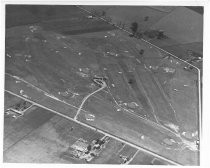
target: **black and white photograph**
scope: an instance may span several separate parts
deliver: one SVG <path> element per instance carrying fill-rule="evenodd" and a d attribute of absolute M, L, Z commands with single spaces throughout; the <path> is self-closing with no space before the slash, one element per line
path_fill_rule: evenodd
<path fill-rule="evenodd" d="M 194 6 L 184 5 L 119 5 L 58 4 L 33 4 L 27 3 L 9 3 L 4 5 L 5 11 L 5 38 L 4 62 L 3 97 L 4 101 L 3 124 L 3 163 L 32 163 L 65 164 L 69 165 L 76 164 L 133 165 L 153 165 L 200 166 L 200 152 L 202 121 L 203 51 L 203 29 L 205 8 L 201 5 Z"/>

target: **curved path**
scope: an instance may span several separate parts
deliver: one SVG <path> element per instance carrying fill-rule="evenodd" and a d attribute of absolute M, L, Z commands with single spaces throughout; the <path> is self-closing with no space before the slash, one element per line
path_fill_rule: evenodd
<path fill-rule="evenodd" d="M 76 114 L 74 118 L 74 120 L 76 120 L 78 116 L 79 115 L 82 108 L 87 99 L 94 94 L 102 90 L 107 86 L 105 82 L 103 80 L 99 81 L 103 83 L 102 84 L 100 83 L 96 80 L 94 80 L 97 84 L 101 85 L 101 87 L 88 95 L 84 98 L 81 104 L 78 109 Z"/>

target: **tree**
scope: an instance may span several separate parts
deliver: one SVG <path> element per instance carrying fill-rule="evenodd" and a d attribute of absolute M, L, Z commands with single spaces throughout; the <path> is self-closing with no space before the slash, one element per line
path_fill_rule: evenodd
<path fill-rule="evenodd" d="M 140 32 L 136 32 L 136 38 L 141 39 L 139 38 L 143 38 L 143 34 Z"/>
<path fill-rule="evenodd" d="M 133 79 L 129 79 L 128 83 L 131 84 L 135 83 L 134 82 Z"/>
<path fill-rule="evenodd" d="M 119 21 L 116 23 L 118 24 L 116 25 L 120 27 L 121 25 L 121 21 Z"/>
<path fill-rule="evenodd" d="M 143 55 L 144 54 L 144 50 L 142 48 L 139 52 L 140 55 Z"/>
<path fill-rule="evenodd" d="M 149 20 L 149 16 L 145 16 L 144 19 L 144 21 L 148 21 Z"/>
<path fill-rule="evenodd" d="M 90 151 L 91 149 L 91 145 L 88 145 L 87 150 Z"/>
<path fill-rule="evenodd" d="M 106 21 L 111 22 L 112 21 L 111 17 L 107 16 L 106 15 L 106 19 L 105 17 Z"/>
<path fill-rule="evenodd" d="M 104 11 L 102 11 L 102 16 L 105 16 L 106 14 L 106 12 Z"/>
<path fill-rule="evenodd" d="M 159 30 L 158 32 L 157 39 L 161 39 L 164 38 L 164 31 L 163 30 Z"/>
<path fill-rule="evenodd" d="M 93 9 L 92 11 L 93 15 L 98 16 L 100 16 L 100 12 L 96 10 Z"/>
<path fill-rule="evenodd" d="M 130 28 L 133 34 L 134 35 L 137 31 L 138 27 L 138 23 L 136 22 L 134 22 L 132 23 Z"/>

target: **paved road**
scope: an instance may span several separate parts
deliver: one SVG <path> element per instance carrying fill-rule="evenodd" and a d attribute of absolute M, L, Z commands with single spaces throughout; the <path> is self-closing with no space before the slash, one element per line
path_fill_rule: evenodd
<path fill-rule="evenodd" d="M 44 94 L 48 95 L 47 94 L 49 95 L 47 96 L 51 96 L 51 98 L 56 99 L 54 100 L 59 101 L 67 105 L 71 106 L 76 109 L 78 109 L 78 107 L 74 106 L 73 105 L 66 102 L 60 100 L 55 97 L 54 97 L 51 95 L 50 95 L 47 93 Z M 84 102 L 85 102 L 85 101 L 84 100 Z M 82 108 L 81 107 L 81 109 L 82 109 Z"/>
<path fill-rule="evenodd" d="M 79 122 L 90 126 L 95 129 L 102 130 L 107 133 L 122 139 L 127 142 L 129 141 L 129 142 L 138 146 L 141 148 L 147 148 L 146 151 L 150 151 L 154 148 L 148 148 L 141 143 L 135 141 L 140 138 L 137 135 L 139 131 L 148 136 L 155 136 L 156 142 L 157 138 L 162 142 L 163 138 L 169 135 L 179 141 L 180 137 L 176 137 L 176 135 L 173 135 L 173 132 L 168 132 L 167 130 L 163 129 L 157 125 L 153 125 L 145 120 L 142 120 L 131 113 L 131 114 L 122 111 L 120 116 L 119 117 L 119 113 L 114 112 L 114 105 L 111 105 L 106 103 L 105 104 L 103 100 L 95 99 L 95 98 L 91 101 L 95 100 L 100 101 L 100 105 L 99 112 L 97 109 L 96 118 L 98 121 L 98 114 L 102 114 L 105 117 L 111 117 L 114 119 L 118 119 L 119 121 L 124 120 L 120 123 L 123 123 L 123 127 L 124 127 L 128 124 L 130 125 L 128 129 L 132 132 L 133 129 L 136 128 L 137 134 L 135 134 L 134 140 L 127 137 L 127 133 L 123 134 L 119 132 L 116 134 L 113 133 L 113 130 L 105 129 L 103 128 L 105 127 L 101 127 L 98 125 L 93 125 L 91 123 L 86 123 L 86 121 L 79 121 Z M 47 108 L 55 111 L 74 120 L 74 114 L 78 108 L 78 107 L 75 106 L 64 104 L 63 101 L 57 101 L 58 98 L 57 98 L 52 95 L 51 97 L 47 97 L 45 93 L 40 91 L 38 92 L 36 88 L 32 88 L 29 84 L 23 82 L 19 83 L 20 82 L 16 83 L 17 82 L 19 78 L 11 78 L 7 77 L 6 84 L 5 86 L 7 90 L 20 96 L 21 97 L 20 93 L 20 89 L 23 89 L 25 94 L 29 95 L 29 98 L 25 98 L 28 100 L 29 99 L 33 102 L 35 102 L 40 105 L 42 106 L 39 107 L 45 107 Z M 164 158 L 161 153 L 157 154 L 156 152 L 152 152 Z M 115 128 L 114 131 L 119 131 L 122 129 L 120 128 L 119 130 Z M 84 110 L 81 112 L 85 113 L 88 111 Z M 69 108 L 63 108 L 63 106 L 67 106 Z M 108 108 L 106 107 L 110 108 L 108 110 L 104 110 Z M 126 135 L 124 136 L 120 136 L 122 135 Z M 168 159 L 169 160 L 172 158 Z"/>
<path fill-rule="evenodd" d="M 164 157 L 162 157 L 162 156 L 145 149 L 141 147 L 127 141 L 121 138 L 117 137 L 116 136 L 99 129 L 82 122 L 81 122 L 77 120 L 72 119 L 72 118 L 60 113 L 61 112 L 56 111 L 45 106 L 33 101 L 29 99 L 12 92 L 13 91 L 6 90 L 4 91 L 13 95 L 23 99 L 31 103 L 32 103 L 37 106 L 43 108 L 52 112 L 58 115 L 67 119 L 75 122 L 79 124 L 94 130 L 96 131 L 119 141 L 129 145 L 132 147 L 137 148 L 137 149 L 145 152 L 154 156 L 155 157 L 162 159 L 169 162 L 170 163 L 176 165 L 182 165 L 178 163 Z"/>
<path fill-rule="evenodd" d="M 30 91 L 33 91 L 33 99 L 36 100 L 37 98 L 35 97 L 38 97 L 38 103 L 39 102 L 43 105 L 48 106 L 46 107 L 52 108 L 57 107 L 56 109 L 70 117 L 74 118 L 78 109 L 78 107 L 73 105 L 69 103 L 59 99 L 53 95 L 52 95 L 45 91 L 37 87 L 21 78 L 14 76 L 10 74 L 6 73 L 6 81 L 13 80 L 17 79 L 15 80 L 21 81 L 23 82 L 23 86 L 27 85 L 29 87 Z M 178 137 L 180 137 L 181 136 L 177 134 L 169 129 L 167 129 L 161 125 L 158 124 L 133 113 L 126 109 L 122 107 L 115 101 L 116 105 L 114 105 L 114 108 L 119 108 L 125 111 L 131 115 L 131 117 L 135 117 L 139 119 L 140 121 L 138 122 L 142 122 L 152 126 L 155 128 L 166 130 Z M 101 99 L 97 98 L 99 100 L 104 102 L 102 103 L 107 105 L 105 106 L 113 106 L 113 105 Z M 18 93 L 21 87 L 14 87 L 13 89 L 17 90 Z M 89 111 L 82 109 L 81 110 L 86 113 L 90 113 Z M 9 82 L 6 86 L 7 89 L 7 87 L 11 90 Z M 32 87 L 35 90 L 31 90 Z"/>
<path fill-rule="evenodd" d="M 201 137 L 201 131 L 200 131 L 202 127 L 201 122 L 202 124 L 201 120 L 202 116 L 201 99 L 201 72 L 199 68 L 178 57 L 171 53 L 157 46 L 142 38 L 140 40 L 150 45 L 151 46 L 156 48 L 157 49 L 162 51 L 179 60 L 182 62 L 186 63 L 188 65 L 193 67 L 197 70 L 198 74 L 198 101 L 199 99 L 198 103 L 199 119 L 199 137 Z M 77 7 L 83 11 L 92 15 L 95 16 L 93 13 L 78 5 L 75 6 Z M 131 35 L 133 34 L 133 33 L 126 30 L 121 27 L 120 27 L 116 25 L 114 25 L 114 26 L 123 31 Z M 109 24 L 113 25 L 113 23 L 108 21 L 102 17 L 96 16 L 98 18 L 108 23 Z"/>

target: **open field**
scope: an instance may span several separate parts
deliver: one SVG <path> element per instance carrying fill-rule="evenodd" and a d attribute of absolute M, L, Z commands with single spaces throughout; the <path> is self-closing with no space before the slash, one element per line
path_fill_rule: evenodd
<path fill-rule="evenodd" d="M 200 45 L 196 43 L 202 43 L 203 37 L 203 17 L 202 13 L 203 9 L 202 7 L 194 7 L 164 6 L 165 7 L 157 6 L 143 6 L 145 7 L 139 6 L 132 7 L 118 6 L 80 6 L 84 9 L 102 17 L 109 22 L 114 24 L 123 29 L 131 32 L 130 28 L 131 24 L 135 22 L 138 24 L 138 28 L 137 32 L 143 32 L 151 30 L 163 30 L 167 38 L 161 40 L 154 38 L 150 38 L 144 35 L 143 38 L 162 48 L 164 46 L 172 45 L 175 46 L 182 44 L 184 45 L 178 48 L 183 50 L 183 46 L 187 45 L 196 44 L 193 46 L 197 49 Z M 165 50 L 175 55 L 184 60 L 186 60 L 186 54 L 182 52 L 182 54 L 177 54 L 178 50 L 171 49 L 166 47 Z M 202 67 L 202 62 L 198 64 L 198 66 L 196 62 L 194 65 L 200 68 Z M 129 10 L 130 7 L 133 10 Z M 191 49 L 194 50 L 194 48 Z"/>
<path fill-rule="evenodd" d="M 153 29 L 164 29 L 166 35 L 174 39 L 180 43 L 184 43 L 201 42 L 203 38 L 203 16 L 191 10 L 184 7 L 179 7 L 177 8 L 165 17 L 160 20 L 151 27 Z M 179 23 L 179 24 L 176 23 L 178 19 Z"/>
<path fill-rule="evenodd" d="M 24 94 L 25 95 L 30 99 L 31 99 L 36 102 L 46 106 L 49 108 L 54 108 L 52 109 L 58 110 L 67 115 L 72 117 L 76 114 L 76 110 L 75 107 L 71 106 L 68 105 L 61 101 L 62 102 L 59 102 L 55 99 L 54 98 L 47 95 L 48 94 L 43 92 L 37 91 L 37 89 L 30 86 L 23 82 L 19 83 L 17 84 L 19 85 L 14 85 L 16 84 L 15 79 L 6 75 L 6 85 L 5 89 L 8 89 L 13 92 L 19 95 L 21 95 L 21 90 L 23 90 Z"/>
<path fill-rule="evenodd" d="M 139 66 L 136 71 L 136 78 L 139 78 L 140 80 L 140 81 L 147 92 L 149 97 L 151 98 L 152 103 L 155 108 L 156 116 L 158 117 L 159 121 L 164 123 L 164 121 L 166 121 L 175 124 L 173 125 L 177 125 L 177 123 L 175 113 L 168 102 L 167 101 L 160 89 L 154 80 L 154 79 L 150 73 L 145 70 L 147 69 L 141 68 L 143 67 Z M 156 98 L 159 97 L 158 99 Z"/>
<path fill-rule="evenodd" d="M 93 11 L 105 11 L 107 16 L 111 17 L 113 23 L 119 24 L 121 21 L 121 24 L 125 24 L 125 28 L 129 30 L 129 27 L 132 22 L 136 21 L 139 25 L 139 30 L 144 30 L 148 29 L 152 25 L 158 21 L 163 17 L 167 15 L 173 7 L 168 7 L 169 10 L 164 10 L 166 11 L 161 10 L 157 10 L 153 8 L 144 6 L 140 7 L 142 6 L 81 6 L 88 10 Z M 147 16 L 149 17 L 149 20 L 147 22 L 143 19 Z"/>
<path fill-rule="evenodd" d="M 122 111 L 118 112 L 116 111 L 112 111 L 113 107 L 109 107 L 99 102 L 99 100 L 93 100 L 89 104 L 84 107 L 86 110 L 91 111 L 91 114 L 95 115 L 95 121 L 93 122 L 85 120 L 85 113 L 81 113 L 81 114 L 78 118 L 78 120 L 104 130 L 110 133 L 123 138 L 142 147 L 152 150 L 164 156 L 172 159 L 178 156 L 180 151 L 183 153 L 187 152 L 189 156 L 192 160 L 190 162 L 196 157 L 196 151 L 188 151 L 188 149 L 181 149 L 183 144 L 181 143 L 179 138 L 167 131 L 161 132 L 164 130 L 155 125 L 152 127 L 148 126 L 146 121 L 143 121 L 132 115 L 128 115 L 126 111 Z M 171 138 L 178 142 L 172 145 L 168 145 L 163 142 L 166 138 Z"/>
<path fill-rule="evenodd" d="M 43 18 L 37 25 L 20 26 L 7 29 L 6 36 L 6 60 L 5 89 L 49 109 L 53 110 L 73 119 L 84 98 L 100 88 L 93 81 L 93 77 L 98 76 L 106 78 L 107 87 L 96 94 L 92 95 L 86 100 L 78 117 L 78 121 L 94 127 L 166 158 L 185 165 L 197 165 L 199 161 L 199 149 L 194 142 L 199 139 L 198 114 L 197 72 L 193 70 L 187 71 L 182 69 L 187 65 L 173 58 L 168 57 L 168 54 L 142 41 L 130 37 L 125 33 L 106 23 L 96 18 L 88 19 L 86 13 L 75 7 L 71 7 L 72 17 L 61 19 L 62 15 L 57 18 Z M 27 133 L 31 137 L 25 143 L 31 143 L 34 137 L 38 137 L 37 144 L 44 145 L 42 129 L 52 130 L 53 141 L 50 134 L 45 137 L 49 142 L 50 148 L 54 148 L 54 141 L 58 138 L 62 145 L 51 151 L 56 162 L 81 163 L 77 161 L 60 158 L 61 154 L 67 150 L 66 139 L 70 138 L 72 143 L 78 138 L 83 138 L 89 142 L 100 135 L 95 132 L 66 119 L 56 120 L 56 124 L 50 121 L 57 117 L 51 116 L 46 122 L 46 128 L 36 128 L 35 132 L 31 127 L 17 136 L 24 137 Z M 105 156 L 93 159 L 92 163 L 113 163 L 120 164 L 122 160 L 119 155 L 135 156 L 136 150 L 129 146 L 122 149 L 122 153 L 116 154 L 120 149 L 120 143 L 113 139 L 108 144 L 107 148 L 100 154 Z M 45 162 L 44 158 L 34 158 L 32 162 Z M 94 115 L 94 120 L 88 120 L 86 115 Z M 40 108 L 38 108 L 37 117 L 42 116 Z M 139 53 L 140 49 L 144 49 L 143 57 Z M 153 10 L 160 11 L 152 8 L 143 8 L 149 11 Z M 45 161 L 49 163 L 52 158 L 48 160 L 47 155 Z M 163 8 L 162 12 L 170 12 Z M 20 146 L 26 147 L 20 141 Z M 43 149 L 43 155 L 47 152 Z M 6 107 L 10 104 L 6 102 Z M 153 162 L 149 159 L 148 163 Z"/>
<path fill-rule="evenodd" d="M 4 106 L 4 110 L 5 110 L 12 106 L 21 101 L 21 99 L 17 97 L 11 95 L 5 92 L 4 99 L 5 99 L 4 103 L 5 102 Z"/>
<path fill-rule="evenodd" d="M 203 14 L 204 13 L 204 9 L 203 6 L 185 6 L 188 8 L 195 11 L 200 14 Z"/>
<path fill-rule="evenodd" d="M 34 107 L 33 106 L 32 112 L 28 110 L 25 114 L 23 119 L 22 117 L 21 117 L 16 120 L 12 118 L 5 116 L 4 142 L 4 151 L 6 151 L 8 150 L 26 136 L 39 127 L 53 117 L 53 114 L 45 112 L 39 111 L 41 110 Z"/>
<path fill-rule="evenodd" d="M 87 143 L 91 143 L 95 139 L 104 137 L 104 135 L 84 127 L 80 125 L 56 115 L 44 109 L 37 107 L 32 107 L 34 108 L 27 112 L 23 116 L 15 120 L 7 116 L 4 121 L 4 162 L 38 163 L 85 163 L 84 161 L 80 161 L 73 159 L 67 160 L 64 158 L 62 158 L 62 153 L 66 151 L 68 148 L 70 146 L 80 138 L 81 138 L 87 141 Z M 7 97 L 12 96 L 7 93 Z"/>
<path fill-rule="evenodd" d="M 106 163 L 109 164 L 121 164 L 123 163 L 123 159 L 121 158 L 126 157 L 128 157 L 129 161 L 128 159 L 128 162 L 133 159 L 133 157 L 137 151 L 137 149 L 135 149 L 125 144 L 120 144 L 118 148 L 115 152 Z"/>
<path fill-rule="evenodd" d="M 130 165 L 170 165 L 170 164 L 162 160 L 159 160 L 152 157 L 148 155 L 147 156 L 144 152 L 140 152 L 140 150 L 138 153 L 130 163 Z"/>
<path fill-rule="evenodd" d="M 196 71 L 188 72 L 183 69 L 186 65 L 175 59 L 171 58 L 163 59 L 167 55 L 155 49 L 147 47 L 147 49 L 143 44 L 139 43 L 142 48 L 146 48 L 145 51 L 145 56 L 141 61 L 145 63 L 152 73 L 145 69 L 145 74 L 150 74 L 151 78 L 147 78 L 152 81 L 157 86 L 163 96 L 169 100 L 166 104 L 171 105 L 168 103 L 173 103 L 173 99 L 169 98 L 176 93 L 174 86 L 177 85 L 181 85 L 178 83 L 182 83 L 181 86 L 185 91 L 179 93 L 178 95 L 181 96 L 182 93 L 187 95 L 190 93 L 196 94 L 194 95 L 188 96 L 193 98 L 189 99 L 189 105 L 192 104 L 196 105 L 198 103 L 197 96 L 197 83 L 196 85 L 197 76 Z M 110 59 L 112 60 L 111 62 L 116 64 L 120 64 L 122 69 L 125 69 L 122 74 L 116 73 L 117 76 L 126 76 L 126 78 L 131 79 L 134 73 L 129 72 L 132 68 L 139 67 L 139 64 L 134 61 L 128 61 L 133 59 L 131 58 L 121 58 L 124 57 L 120 55 L 123 52 L 118 52 L 120 57 L 116 57 L 117 61 L 111 57 L 108 59 L 103 58 L 103 61 L 99 62 L 104 68 L 104 64 L 108 64 Z M 198 111 L 195 109 L 191 109 L 188 104 L 186 99 L 183 104 L 185 107 L 177 109 L 177 105 L 175 109 L 178 118 L 191 118 L 192 114 L 192 111 Z M 132 51 L 138 50 L 127 44 L 124 44 L 128 39 L 124 38 L 123 44 L 124 50 L 125 51 L 133 52 L 132 54 L 138 54 Z M 145 97 L 140 97 L 144 98 L 140 101 L 147 113 L 148 114 L 149 109 L 148 105 L 151 106 L 148 101 L 145 104 Z M 163 70 L 168 67 L 174 69 L 176 73 L 168 73 Z M 191 122 L 191 124 L 187 122 L 182 122 L 182 124 L 187 125 L 194 125 L 193 128 L 197 127 L 195 122 Z M 181 112 L 184 108 L 189 109 L 188 117 L 184 116 L 186 113 Z M 114 40 L 118 38 L 122 41 L 122 36 L 118 37 L 116 32 L 116 36 L 111 38 Z M 91 35 L 87 34 L 88 38 L 90 35 L 91 39 L 96 39 L 95 34 Z M 136 90 L 136 94 L 139 94 L 145 90 L 141 89 Z M 104 72 L 107 73 L 114 71 L 106 67 L 108 69 Z M 143 81 L 148 88 L 151 85 L 146 85 L 151 82 L 145 82 Z M 111 77 L 108 83 L 114 83 Z M 127 89 L 121 89 L 121 95 Z M 159 68 L 155 70 L 149 67 L 150 66 Z M 115 88 L 111 87 L 114 91 L 120 88 L 119 87 Z M 156 95 L 149 98 L 152 99 L 156 99 Z M 171 115 L 174 115 L 174 112 L 171 108 Z M 169 119 L 174 119 L 174 122 L 176 122 L 175 116 Z M 125 68 L 131 66 L 130 70 Z M 180 131 L 182 131 L 183 127 L 180 127 Z M 121 64 L 125 62 L 126 66 Z M 142 88 L 140 83 L 138 87 Z M 114 43 L 117 48 L 117 43 Z M 197 117 L 192 117 L 196 120 Z M 117 71 L 115 72 L 120 72 L 120 69 Z M 140 80 L 142 75 L 140 74 Z M 130 85 L 134 87 L 134 84 Z M 175 82 L 177 84 L 172 84 Z M 139 81 L 139 78 L 136 79 Z M 191 87 L 191 91 L 189 90 Z M 118 82 L 121 83 L 123 82 Z"/>
<path fill-rule="evenodd" d="M 150 144 L 150 145 L 148 145 L 148 148 L 150 146 L 151 149 L 151 145 L 152 143 L 155 143 L 151 141 L 151 142 L 149 140 L 151 137 L 149 139 L 143 134 L 141 134 L 145 132 L 147 136 L 148 135 L 149 136 L 153 135 L 154 132 L 151 134 L 151 131 L 155 131 L 153 129 L 151 131 L 148 130 L 149 129 L 149 127 L 145 125 L 146 126 L 145 128 L 145 131 L 138 134 L 138 138 L 139 136 L 142 137 L 142 135 L 143 135 L 144 138 L 143 137 L 141 141 L 144 142 L 145 145 L 146 145 L 145 142 L 147 142 L 148 144 Z M 125 125 L 126 124 L 126 127 L 128 127 L 128 128 L 125 129 L 128 129 L 129 127 L 128 127 L 129 125 L 127 125 L 127 124 L 130 124 L 133 123 L 133 126 L 131 127 L 132 129 L 133 130 L 133 126 L 136 126 L 138 129 L 139 130 L 139 128 L 141 128 L 143 126 L 142 123 L 140 124 L 141 126 L 140 127 L 138 125 L 135 125 L 137 122 L 134 123 L 134 120 L 131 122 L 129 120 L 126 120 L 126 123 L 125 123 L 125 121 L 120 122 L 120 121 L 118 120 L 121 124 Z M 123 132 L 120 132 L 120 136 L 123 136 L 121 134 L 125 135 L 125 133 L 127 134 L 127 136 L 128 136 L 128 133 L 131 135 L 132 138 L 131 139 L 128 139 L 129 141 L 133 141 L 134 139 L 133 138 L 136 137 L 137 135 L 136 133 L 135 134 L 132 133 L 133 131 L 131 132 L 131 131 L 128 131 L 128 132 L 125 130 L 126 132 L 123 131 Z M 103 130 L 105 129 L 107 131 L 107 127 L 105 127 L 105 125 L 103 123 L 106 122 L 105 118 L 103 118 L 103 121 L 100 122 L 95 124 L 97 124 L 97 127 L 99 127 L 99 129 L 101 124 L 103 124 L 102 127 Z M 113 127 L 113 125 L 111 126 L 111 128 L 108 129 L 108 132 L 110 132 L 111 131 L 111 133 L 113 133 L 113 130 L 119 129 L 119 126 L 121 127 L 123 126 L 119 125 L 118 128 Z M 169 136 L 170 132 L 169 132 L 166 134 L 166 139 Z M 157 138 L 157 135 L 154 137 L 155 141 L 157 141 L 156 137 Z M 123 116 L 122 115 L 120 115 L 122 117 L 122 119 L 125 118 L 124 115 Z M 115 132 L 115 135 L 118 135 L 119 133 Z M 176 148 L 176 145 L 175 146 L 171 146 L 173 148 L 175 147 Z M 144 142 L 144 139 L 146 139 L 147 141 Z M 184 150 L 182 150 L 182 153 L 184 153 Z M 109 126 L 110 126 L 110 121 L 108 121 L 109 122 Z M 158 136 L 160 136 L 160 131 Z M 164 146 L 166 146 L 163 144 L 164 145 L 162 149 L 163 150 Z M 164 152 L 168 153 L 165 151 L 165 149 L 164 149 Z M 131 118 L 136 119 L 134 117 Z M 94 106 L 94 107 L 97 107 L 97 106 Z M 118 119 L 119 119 L 119 116 L 118 116 Z M 170 135 L 173 136 L 173 134 Z M 126 140 L 128 137 L 126 137 Z M 108 112 L 106 112 L 104 114 Z M 96 116 L 98 118 L 98 116 Z M 162 154 L 163 151 L 161 153 Z M 110 115 L 110 114 L 107 114 Z M 175 138 L 175 137 L 172 137 Z M 116 121 L 115 122 L 116 123 Z M 122 130 L 120 129 L 122 131 Z M 148 133 L 150 133 L 148 134 Z M 98 100 L 98 99 L 97 99 Z M 105 109 L 105 108 L 104 108 Z M 103 112 L 103 111 L 102 112 Z M 138 122 L 139 122 L 139 121 Z M 95 123 L 95 122 L 94 122 Z M 144 128 L 144 127 L 143 127 Z M 142 130 L 143 131 L 143 130 Z M 146 132 L 145 131 L 146 131 Z M 148 131 L 148 132 L 147 131 Z M 147 133 L 146 132 L 147 132 Z M 132 134 L 131 134 L 132 133 Z M 155 135 L 155 134 L 154 135 Z M 161 138 L 161 137 L 160 137 Z M 164 138 L 164 137 L 163 137 Z M 161 140 L 161 139 L 160 139 Z M 134 141 L 135 142 L 135 141 Z M 137 142 L 137 141 L 136 141 Z M 160 141 L 161 142 L 161 141 Z M 154 144 L 155 145 L 155 144 Z M 159 147 L 158 147 L 159 148 Z M 169 148 L 170 149 L 170 148 Z M 154 150 L 154 149 L 153 149 Z M 192 156 L 191 157 L 192 157 Z"/>
<path fill-rule="evenodd" d="M 134 90 L 134 92 L 136 96 L 136 97 L 139 101 L 141 104 L 143 108 L 142 110 L 141 108 L 141 112 L 145 111 L 144 112 L 143 115 L 146 115 L 146 118 L 150 118 L 150 120 L 154 120 L 155 122 L 155 118 L 153 113 L 151 105 L 150 106 L 149 101 L 144 92 L 143 88 L 137 84 L 137 81 L 133 73 L 128 71 L 130 70 L 129 69 L 125 67 L 129 67 L 128 62 L 126 59 L 122 61 L 119 61 L 119 64 L 122 69 L 123 69 L 123 74 L 124 72 L 126 79 L 127 77 L 127 79 L 126 83 L 127 82 L 130 80 L 133 82 L 130 84 L 131 90 Z M 131 61 L 130 63 L 133 68 Z"/>
<path fill-rule="evenodd" d="M 87 163 L 83 160 L 79 160 L 71 157 L 67 157 L 64 153 L 68 153 L 68 147 L 75 143 L 79 139 L 84 139 L 89 145 L 93 140 L 100 139 L 105 136 L 104 135 L 95 131 L 91 130 L 72 121 L 70 121 L 39 107 L 34 106 L 24 114 L 21 118 L 15 119 L 8 117 L 5 118 L 4 127 L 4 162 L 17 163 L 78 163 L 80 164 Z M 102 163 L 109 164 L 123 164 L 123 160 L 122 157 L 128 157 L 128 162 L 131 162 L 134 156 L 137 152 L 137 149 L 134 148 L 115 140 L 111 138 L 106 146 L 97 157 L 96 157 L 89 163 L 94 164 Z M 16 97 L 5 92 L 5 97 L 9 100 L 14 100 Z M 146 153 L 142 155 L 149 156 Z M 152 158 L 156 158 L 154 157 L 149 155 Z M 140 163 L 144 165 L 144 162 Z"/>
<path fill-rule="evenodd" d="M 98 11 L 98 13 L 104 11 L 106 16 L 110 17 L 112 22 L 120 26 L 125 25 L 124 28 L 130 31 L 130 26 L 132 22 L 137 22 L 139 26 L 139 31 L 144 31 L 150 29 L 160 30 L 164 30 L 167 36 L 173 39 L 179 43 L 184 43 L 201 42 L 203 34 L 203 22 L 202 15 L 188 8 L 184 7 L 173 6 L 173 7 L 166 6 L 165 9 L 158 7 L 144 6 L 146 7 L 138 6 L 129 6 L 131 7 L 123 6 L 81 6 L 91 12 Z M 145 17 L 149 17 L 147 21 L 145 21 Z M 179 24 L 176 24 L 178 20 Z"/>

